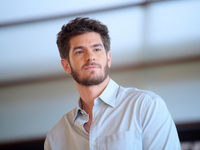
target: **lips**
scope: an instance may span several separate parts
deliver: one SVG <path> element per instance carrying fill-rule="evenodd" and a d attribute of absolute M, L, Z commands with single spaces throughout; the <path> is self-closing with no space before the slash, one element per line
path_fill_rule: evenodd
<path fill-rule="evenodd" d="M 89 69 L 93 69 L 100 68 L 100 65 L 96 63 L 88 63 L 83 66 L 83 70 Z"/>

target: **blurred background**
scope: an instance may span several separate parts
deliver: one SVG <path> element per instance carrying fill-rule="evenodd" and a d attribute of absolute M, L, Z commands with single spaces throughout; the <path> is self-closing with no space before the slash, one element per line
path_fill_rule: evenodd
<path fill-rule="evenodd" d="M 112 63 L 110 77 L 119 84 L 126 87 L 133 87 L 153 91 L 163 98 L 176 124 L 182 144 L 182 149 L 194 149 L 199 146 L 200 136 L 200 37 L 200 0 L 103 0 L 99 1 L 87 0 L 83 1 L 77 0 L 70 1 L 62 0 L 36 0 L 32 1 L 18 0 L 0 0 L 0 148 L 16 148 L 43 149 L 43 143 L 46 135 L 62 116 L 76 106 L 79 96 L 72 78 L 64 72 L 60 63 L 60 58 L 56 43 L 56 36 L 63 24 L 67 24 L 69 20 L 73 19 L 78 16 L 94 18 L 99 20 L 108 26 L 110 32 L 111 40 Z"/>

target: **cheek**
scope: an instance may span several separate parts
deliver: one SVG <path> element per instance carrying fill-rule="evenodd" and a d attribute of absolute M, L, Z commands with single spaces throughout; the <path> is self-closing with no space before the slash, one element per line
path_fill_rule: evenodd
<path fill-rule="evenodd" d="M 71 69 L 76 70 L 81 70 L 82 66 L 83 66 L 81 62 L 79 61 L 81 60 L 77 60 L 77 62 L 72 62 L 70 65 Z"/>

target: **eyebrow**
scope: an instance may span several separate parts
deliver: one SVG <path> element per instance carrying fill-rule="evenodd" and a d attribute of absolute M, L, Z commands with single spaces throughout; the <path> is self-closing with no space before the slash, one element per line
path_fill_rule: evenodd
<path fill-rule="evenodd" d="M 98 47 L 103 47 L 103 45 L 99 43 L 97 44 L 95 44 L 91 46 L 91 48 Z"/>
<path fill-rule="evenodd" d="M 78 47 L 74 47 L 73 50 L 74 51 L 77 49 L 84 49 L 84 46 L 76 46 Z"/>
<path fill-rule="evenodd" d="M 103 47 L 103 45 L 99 43 L 98 43 L 96 44 L 95 44 L 89 47 L 93 48 L 98 47 Z M 86 47 L 82 46 L 76 46 L 78 47 L 74 47 L 73 50 L 74 51 L 78 49 L 84 49 Z"/>

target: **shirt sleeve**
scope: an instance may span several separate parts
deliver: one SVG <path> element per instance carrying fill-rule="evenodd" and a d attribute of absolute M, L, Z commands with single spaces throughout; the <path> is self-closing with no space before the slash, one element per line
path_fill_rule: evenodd
<path fill-rule="evenodd" d="M 44 150 L 52 150 L 51 147 L 48 136 L 47 136 L 44 143 Z"/>
<path fill-rule="evenodd" d="M 145 99 L 146 106 L 143 115 L 143 120 L 142 124 L 143 132 L 142 139 L 143 137 L 143 149 L 146 150 L 155 150 L 159 149 L 166 150 L 181 150 L 179 138 L 177 132 L 174 122 L 163 100 L 159 97 L 152 97 L 148 96 Z"/>

